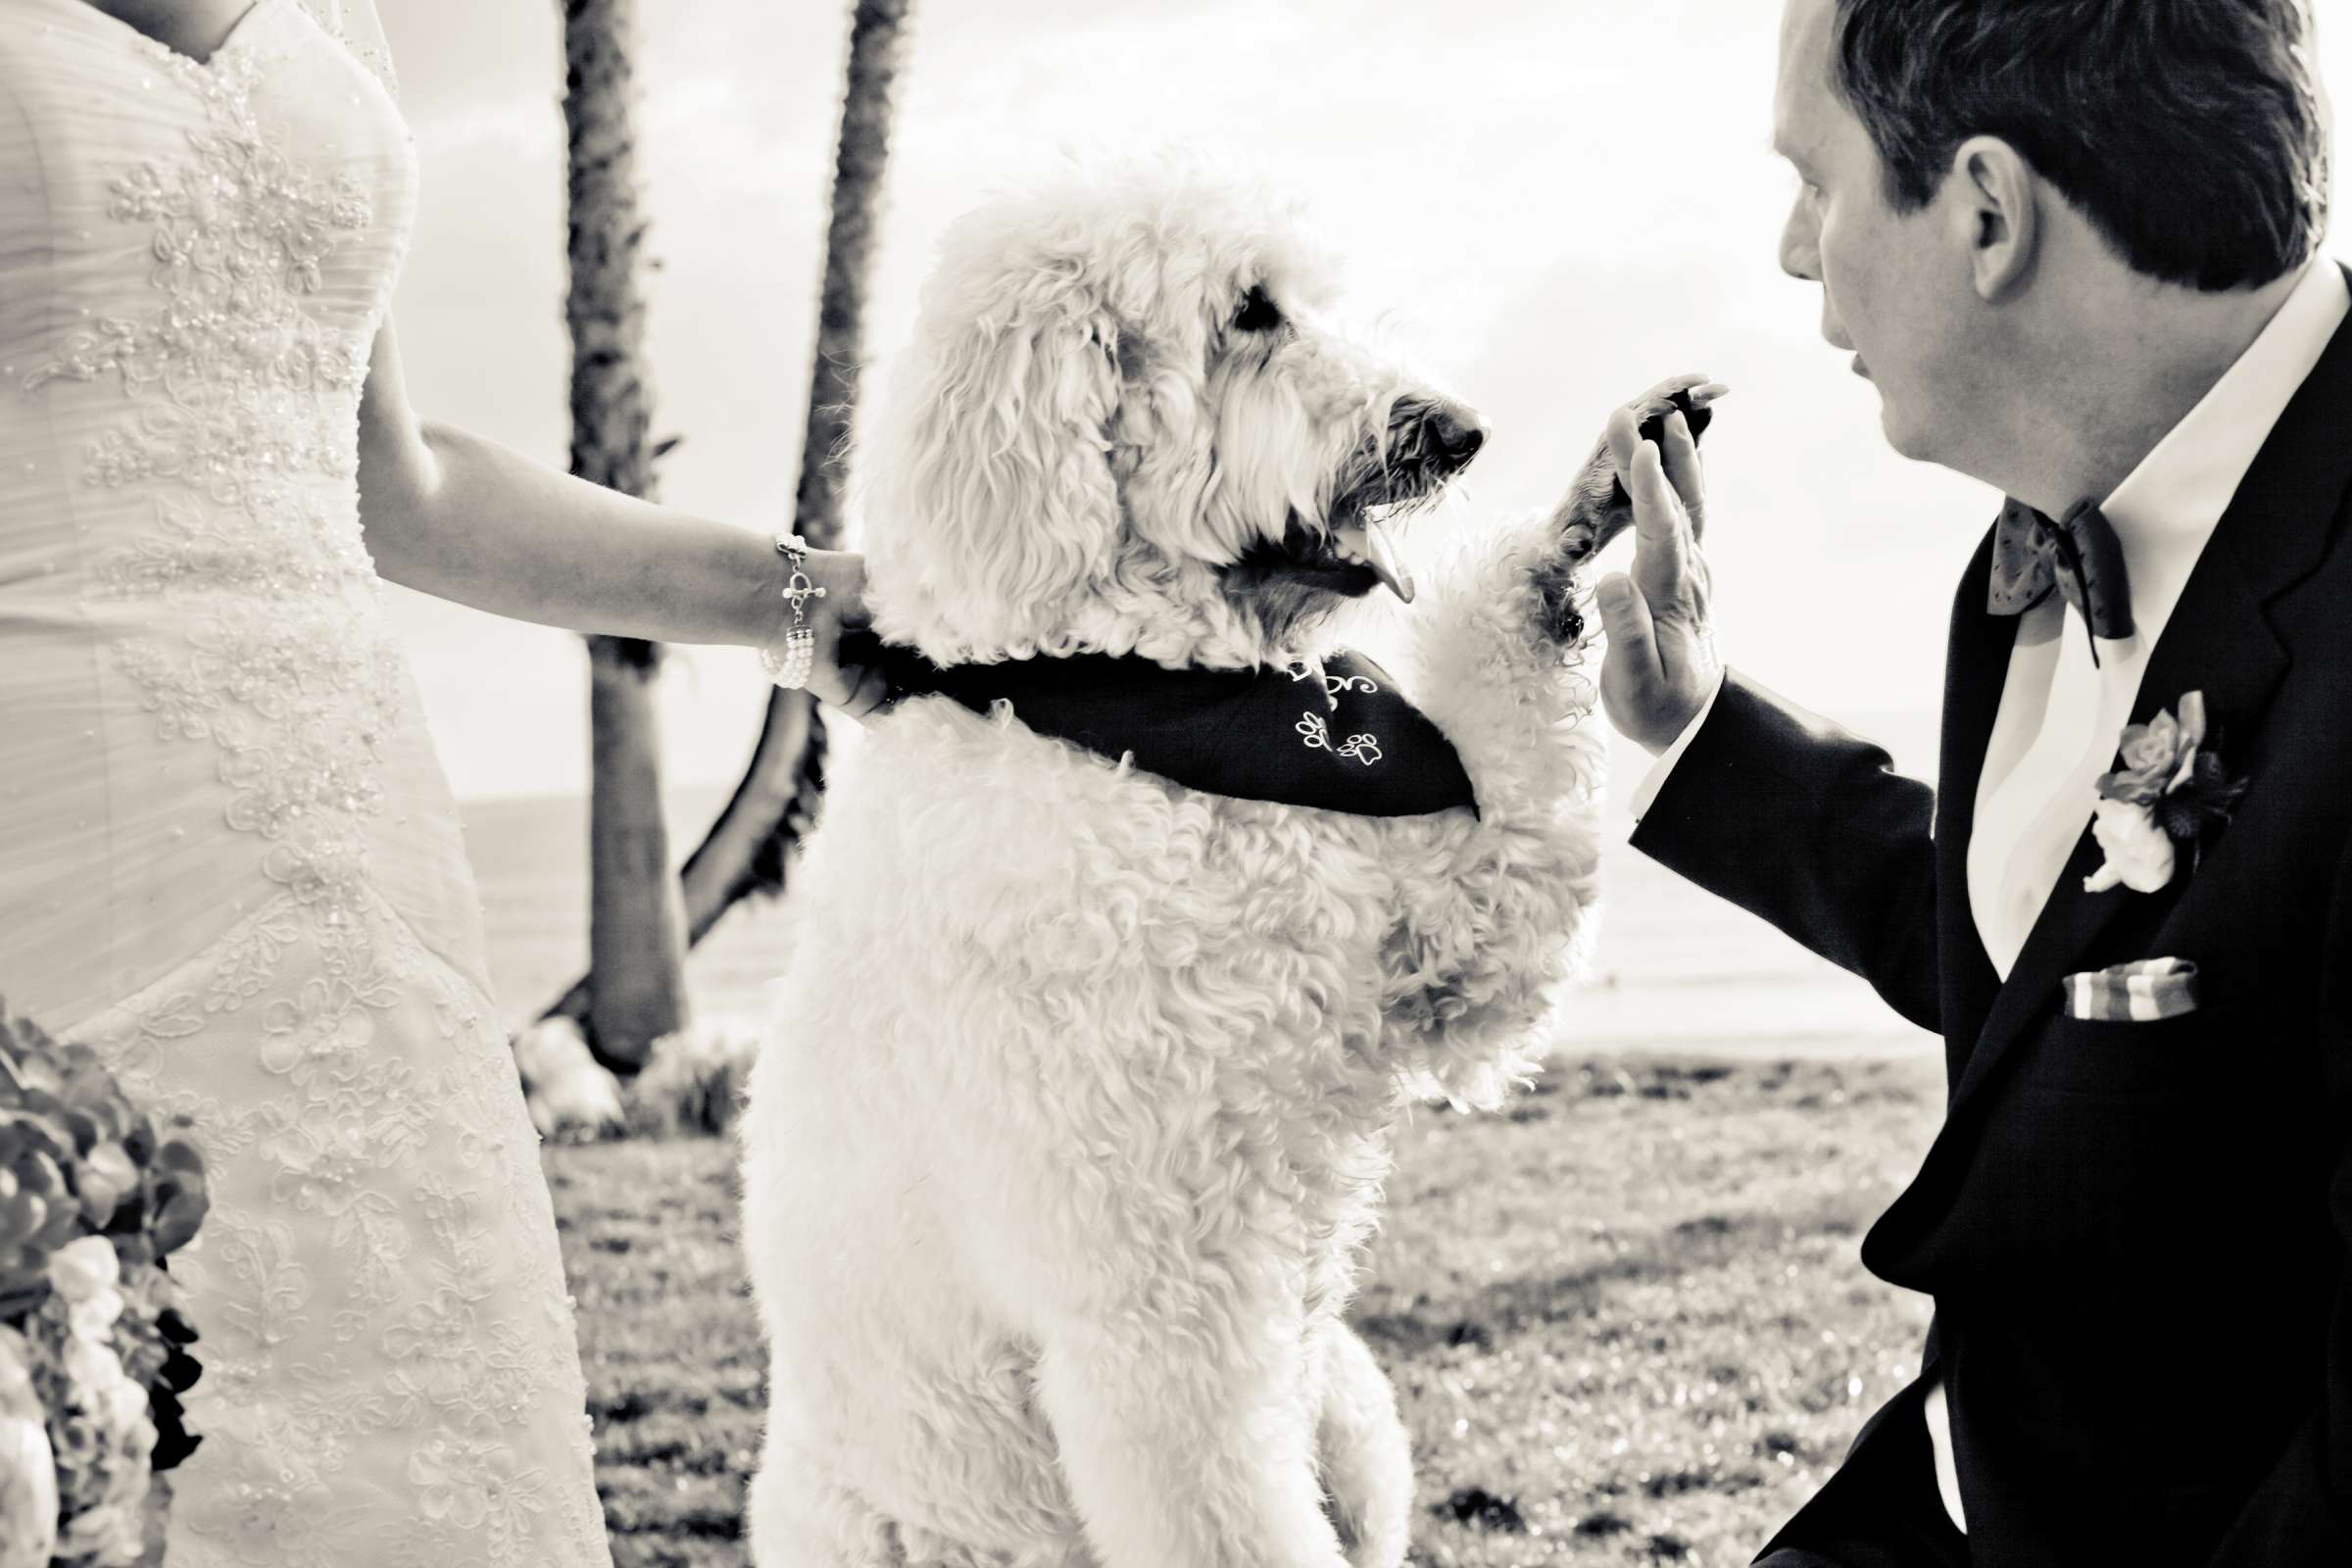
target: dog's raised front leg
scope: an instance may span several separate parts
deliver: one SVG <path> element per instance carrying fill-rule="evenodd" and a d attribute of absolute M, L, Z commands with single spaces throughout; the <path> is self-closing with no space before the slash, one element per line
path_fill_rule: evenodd
<path fill-rule="evenodd" d="M 1459 1102 L 1492 1107 L 1535 1060 L 1533 1032 L 1556 987 L 1580 966 L 1593 935 L 1599 851 L 1597 813 L 1605 777 L 1605 750 L 1591 715 L 1597 694 L 1576 648 L 1554 640 L 1557 609 L 1545 596 L 1561 547 L 1550 516 L 1530 517 L 1448 564 L 1415 617 L 1415 699 L 1454 744 L 1474 786 L 1479 819 L 1467 826 L 1448 820 L 1399 828 L 1388 856 L 1396 872 L 1396 919 L 1382 950 L 1384 1012 L 1398 1064 L 1426 1069 Z"/>
<path fill-rule="evenodd" d="M 1421 705 L 1455 744 L 1475 787 L 1480 816 L 1471 832 L 1404 846 L 1399 920 L 1384 953 L 1386 1011 L 1402 1060 L 1425 1066 L 1456 1101 L 1492 1106 L 1544 1044 L 1533 1036 L 1558 984 L 1581 967 L 1596 932 L 1598 815 L 1605 779 L 1605 739 L 1591 714 L 1598 697 L 1585 640 L 1584 578 L 1591 560 L 1630 517 L 1605 444 L 1595 450 L 1560 507 L 1457 549 L 1414 625 Z M 1643 420 L 1660 419 L 1683 399 L 1702 403 L 1720 389 L 1685 376 L 1656 386 L 1632 406 Z"/>

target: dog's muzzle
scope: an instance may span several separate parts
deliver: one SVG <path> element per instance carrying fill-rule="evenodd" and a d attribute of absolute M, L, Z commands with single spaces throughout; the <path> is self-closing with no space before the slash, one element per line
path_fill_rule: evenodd
<path fill-rule="evenodd" d="M 1401 399 L 1393 410 L 1389 426 L 1389 456 L 1391 472 L 1396 474 L 1400 463 L 1423 469 L 1410 487 L 1417 493 L 1430 489 L 1467 466 L 1484 445 L 1490 431 L 1476 411 L 1446 399 Z"/>
<path fill-rule="evenodd" d="M 1410 397 L 1398 400 L 1391 412 L 1383 453 L 1362 486 L 1334 510 L 1333 545 L 1341 559 L 1367 566 L 1400 600 L 1410 603 L 1415 592 L 1412 580 L 1402 568 L 1385 525 L 1390 516 L 1434 495 L 1445 483 L 1468 466 L 1485 443 L 1489 431 L 1483 419 L 1469 407 L 1439 397 Z"/>

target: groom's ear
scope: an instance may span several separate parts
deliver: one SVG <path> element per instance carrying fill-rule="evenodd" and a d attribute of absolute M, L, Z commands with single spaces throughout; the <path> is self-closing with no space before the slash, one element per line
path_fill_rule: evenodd
<path fill-rule="evenodd" d="M 1968 139 L 1955 151 L 1949 182 L 1955 199 L 1952 221 L 1963 229 L 1977 291 L 1986 302 L 1998 302 L 2013 293 L 2031 272 L 2038 241 L 2037 179 L 2032 167 L 2010 142 L 1989 135 Z"/>

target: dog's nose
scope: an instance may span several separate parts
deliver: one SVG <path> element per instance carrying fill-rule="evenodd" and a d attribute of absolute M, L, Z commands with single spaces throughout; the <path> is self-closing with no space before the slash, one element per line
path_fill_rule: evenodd
<path fill-rule="evenodd" d="M 1476 412 L 1457 404 L 1440 404 L 1433 409 L 1425 422 L 1431 447 L 1452 466 L 1458 467 L 1467 464 L 1482 448 L 1489 431 Z"/>

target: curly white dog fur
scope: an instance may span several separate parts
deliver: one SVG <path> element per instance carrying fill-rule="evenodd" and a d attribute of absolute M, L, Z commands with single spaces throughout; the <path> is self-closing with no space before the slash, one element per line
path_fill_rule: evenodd
<path fill-rule="evenodd" d="M 1549 994 L 1580 965 L 1592 935 L 1600 742 L 1582 724 L 1594 699 L 1538 581 L 1606 532 L 1553 515 L 1471 542 L 1411 616 L 1416 662 L 1397 676 L 1461 753 L 1480 809 L 1384 819 L 1196 794 L 939 700 L 910 701 L 871 727 L 858 787 L 835 798 L 798 874 L 799 936 L 744 1120 L 746 1250 L 772 1355 L 772 1412 L 750 1514 L 760 1568 L 913 1563 L 1197 1568 L 1394 1568 L 1405 1551 L 1413 1482 L 1389 1384 L 1344 1320 L 1411 1078 L 1486 1107 L 1530 1070 Z M 927 288 L 916 339 L 864 444 L 871 602 L 880 631 L 944 662 L 1079 650 L 1137 652 L 1162 663 L 1243 667 L 1315 659 L 1330 643 L 1329 612 L 1373 579 L 1332 550 L 1326 524 L 1419 421 L 1466 415 L 1327 315 L 1327 268 L 1258 189 L 1188 164 L 1073 172 L 958 223 Z"/>

